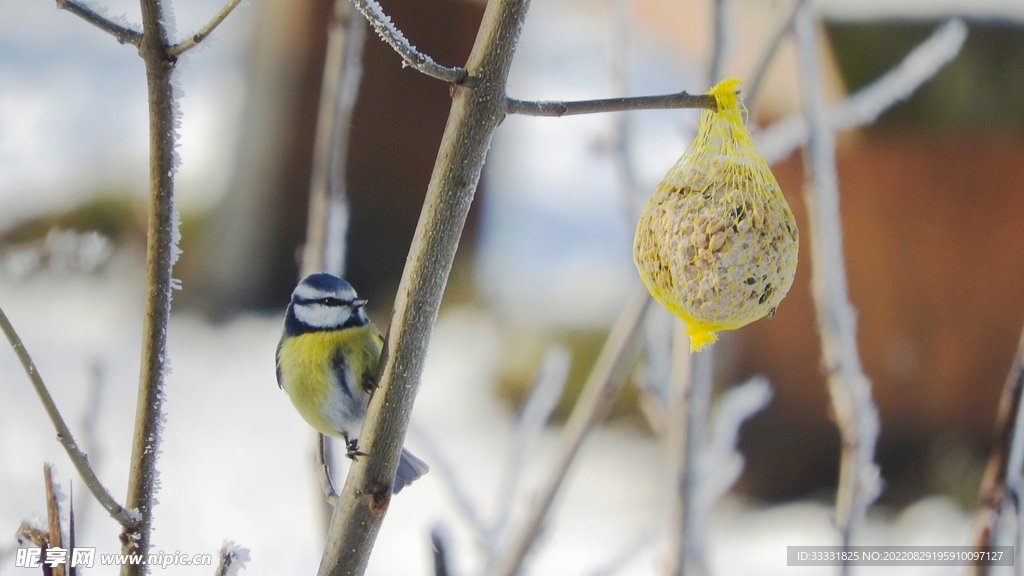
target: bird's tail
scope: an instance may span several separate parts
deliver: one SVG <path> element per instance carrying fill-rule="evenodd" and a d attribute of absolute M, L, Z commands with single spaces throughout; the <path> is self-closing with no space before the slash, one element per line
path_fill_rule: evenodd
<path fill-rule="evenodd" d="M 398 466 L 395 481 L 393 487 L 393 493 L 397 494 L 407 485 L 411 483 L 429 471 L 429 466 L 403 447 Z"/>

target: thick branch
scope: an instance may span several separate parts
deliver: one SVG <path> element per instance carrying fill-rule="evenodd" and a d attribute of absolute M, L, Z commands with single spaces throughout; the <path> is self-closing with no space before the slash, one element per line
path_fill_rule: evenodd
<path fill-rule="evenodd" d="M 216 28 L 233 10 L 242 0 L 230 0 L 213 18 L 213 19 L 191 37 L 184 41 L 168 48 L 167 53 L 172 58 L 176 58 L 185 52 L 199 44 L 209 36 Z"/>
<path fill-rule="evenodd" d="M 838 184 L 835 166 L 835 136 L 827 122 L 819 64 L 817 25 L 811 1 L 803 0 L 793 24 L 797 40 L 802 94 L 809 130 L 809 139 L 806 151 L 807 183 L 805 187 L 805 202 L 808 207 L 812 261 L 812 294 L 816 308 L 823 362 L 836 419 L 842 438 L 842 452 L 836 506 L 836 524 L 841 533 L 843 545 L 849 546 L 869 507 L 881 490 L 880 472 L 874 461 L 875 446 L 879 432 L 879 417 L 872 399 L 871 384 L 861 368 L 856 337 L 856 315 L 848 296 L 842 241 Z"/>
<path fill-rule="evenodd" d="M 450 68 L 436 63 L 433 59 L 417 50 L 395 26 L 391 20 L 383 11 L 380 5 L 374 0 L 352 0 L 353 3 L 368 20 L 381 39 L 391 46 L 402 58 L 405 64 L 429 76 L 451 83 L 462 83 L 468 76 L 467 70 L 462 68 Z"/>
<path fill-rule="evenodd" d="M 147 282 L 140 376 L 126 506 L 139 511 L 143 519 L 137 529 L 122 531 L 122 554 L 148 554 L 157 484 L 157 460 L 162 431 L 164 392 L 164 376 L 167 370 L 166 346 L 171 294 L 171 274 L 174 257 L 175 221 L 173 199 L 174 150 L 175 146 L 174 115 L 175 106 L 171 79 L 175 60 L 168 55 L 169 46 L 162 0 L 141 0 L 144 35 L 139 51 L 146 67 L 150 126 L 150 195 L 147 238 Z M 142 576 L 147 569 L 142 565 L 124 565 L 121 571 L 122 576 Z"/>
<path fill-rule="evenodd" d="M 694 95 L 684 91 L 676 94 L 601 99 L 577 101 L 529 101 L 507 98 L 506 113 L 513 114 L 557 117 L 573 115 L 600 113 L 635 110 L 692 108 L 699 109 L 718 110 L 714 99 L 706 94 Z"/>
<path fill-rule="evenodd" d="M 11 344 L 57 432 L 57 438 L 63 447 L 88 488 L 108 513 L 124 527 L 133 527 L 138 524 L 140 518 L 120 505 L 98 479 L 88 462 L 88 457 L 79 447 L 54 402 L 23 343 L 1 308 L 0 310 L 0 327 Z"/>
<path fill-rule="evenodd" d="M 142 37 L 142 33 L 123 26 L 112 21 L 83 4 L 75 0 L 57 0 L 57 7 L 76 15 L 100 29 L 112 35 L 121 44 L 131 44 L 139 47 Z"/>
<path fill-rule="evenodd" d="M 635 342 L 642 318 L 651 300 L 644 289 L 636 293 L 626 304 L 609 334 L 593 366 L 578 400 L 562 432 L 561 445 L 558 456 L 541 488 L 534 497 L 526 519 L 513 535 L 508 545 L 504 546 L 493 565 L 485 572 L 489 576 L 514 576 L 518 574 L 526 557 L 540 533 L 542 524 L 548 513 L 571 465 L 587 435 L 612 406 L 626 380 L 625 359 L 631 343 Z"/>
<path fill-rule="evenodd" d="M 451 110 L 399 289 L 381 360 L 378 386 L 370 401 L 359 438 L 361 449 L 370 455 L 352 464 L 329 528 L 327 543 L 319 571 L 320 575 L 362 574 L 390 501 L 391 490 L 433 326 L 493 133 L 505 114 L 505 85 L 529 0 L 493 0 L 487 4 L 478 35 L 465 69 L 476 79 L 472 87 L 456 85 Z"/>

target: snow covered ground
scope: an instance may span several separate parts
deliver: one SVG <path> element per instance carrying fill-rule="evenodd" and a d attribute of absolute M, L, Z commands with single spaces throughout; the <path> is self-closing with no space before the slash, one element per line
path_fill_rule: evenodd
<path fill-rule="evenodd" d="M 167 380 L 167 421 L 163 438 L 154 551 L 215 554 L 224 540 L 233 540 L 252 551 L 245 574 L 309 574 L 315 571 L 323 544 L 324 509 L 311 464 L 315 437 L 276 385 L 273 364 L 281 316 L 247 315 L 217 326 L 190 315 L 174 315 L 168 334 L 172 371 Z M 393 500 L 370 564 L 370 575 L 431 574 L 428 532 L 439 521 L 449 530 L 456 574 L 474 574 L 482 558 L 439 470 L 446 463 L 482 516 L 489 521 L 511 441 L 514 414 L 493 395 L 501 335 L 482 311 L 459 307 L 442 316 L 437 327 L 417 403 L 409 447 L 434 466 L 434 470 Z M 42 274 L 21 284 L 0 279 L 0 303 L 20 333 L 71 428 L 88 447 L 100 477 L 120 500 L 124 496 L 137 381 L 142 302 L 139 259 L 121 255 L 100 275 Z M 614 421 L 594 434 L 585 445 L 527 573 L 539 575 L 594 574 L 630 549 L 635 549 L 615 574 L 655 574 L 661 562 L 665 516 L 664 449 L 656 439 Z M 54 462 L 65 494 L 73 487 L 80 545 L 97 547 L 101 553 L 118 551 L 117 528 L 82 488 L 12 351 L 0 346 L 0 493 L 1 575 L 28 573 L 13 567 L 11 536 L 22 520 L 43 518 L 42 464 Z M 714 574 L 834 574 L 834 568 L 786 568 L 786 546 L 838 544 L 827 506 L 809 501 L 765 508 L 729 497 L 712 514 L 709 543 Z M 873 515 L 864 536 L 864 544 L 964 544 L 969 530 L 969 517 L 946 500 L 929 498 L 895 516 Z M 548 429 L 528 455 L 523 504 L 553 455 L 559 429 Z M 95 363 L 102 372 L 96 423 L 88 440 L 83 429 Z M 960 569 L 863 569 L 860 574 L 958 574 Z M 210 574 L 209 568 L 175 566 L 173 574 Z M 115 569 L 98 567 L 89 573 L 113 575 Z"/>

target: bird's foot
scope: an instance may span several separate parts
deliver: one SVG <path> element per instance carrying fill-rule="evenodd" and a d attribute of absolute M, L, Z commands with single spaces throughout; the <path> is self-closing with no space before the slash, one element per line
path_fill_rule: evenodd
<path fill-rule="evenodd" d="M 367 456 L 367 454 L 363 452 L 359 451 L 358 443 L 358 439 L 351 439 L 346 442 L 346 449 L 347 447 L 346 457 L 351 460 L 356 461 L 359 456 Z"/>

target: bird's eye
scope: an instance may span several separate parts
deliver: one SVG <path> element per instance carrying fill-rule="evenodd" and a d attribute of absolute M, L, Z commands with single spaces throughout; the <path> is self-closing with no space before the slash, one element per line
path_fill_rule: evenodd
<path fill-rule="evenodd" d="M 339 299 L 331 297 L 327 297 L 320 300 L 319 299 L 319 303 L 326 306 L 340 306 L 345 303 Z"/>

